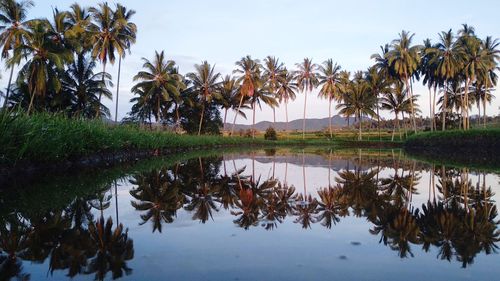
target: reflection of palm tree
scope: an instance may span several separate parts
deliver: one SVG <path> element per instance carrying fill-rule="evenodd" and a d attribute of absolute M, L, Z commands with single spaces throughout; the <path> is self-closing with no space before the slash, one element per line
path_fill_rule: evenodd
<path fill-rule="evenodd" d="M 317 222 L 314 215 L 318 213 L 317 207 L 318 203 L 316 199 L 312 198 L 312 195 L 307 195 L 299 194 L 297 198 L 298 202 L 294 207 L 294 213 L 297 217 L 294 222 L 297 223 L 301 223 L 303 229 L 310 228 L 311 223 Z"/>
<path fill-rule="evenodd" d="M 29 247 L 28 240 L 28 236 L 31 229 L 17 217 L 11 217 L 13 218 L 6 221 L 0 221 L 0 280 L 10 280 L 11 278 L 16 277 L 20 280 L 29 280 L 31 275 L 23 273 L 22 262 L 19 260 L 25 257 Z"/>
<path fill-rule="evenodd" d="M 108 272 L 111 271 L 113 280 L 122 277 L 124 272 L 127 275 L 131 274 L 132 269 L 127 266 L 127 261 L 132 260 L 134 256 L 133 241 L 128 236 L 128 228 L 126 231 L 121 223 L 113 230 L 113 222 L 111 216 L 105 223 L 104 218 L 101 217 L 98 221 L 92 222 L 89 226 L 89 233 L 93 244 L 97 251 L 97 254 L 90 261 L 87 268 L 86 273 L 95 273 L 95 280 L 104 280 Z"/>
<path fill-rule="evenodd" d="M 153 233 L 157 230 L 161 233 L 162 229 L 162 220 L 166 223 L 172 223 L 176 214 L 177 209 L 181 208 L 184 200 L 183 196 L 180 192 L 178 186 L 174 184 L 169 172 L 166 168 L 159 170 L 155 170 L 137 176 L 129 182 L 138 186 L 130 191 L 131 196 L 139 201 L 130 202 L 134 208 L 139 211 L 147 211 L 141 215 L 142 222 L 140 224 L 142 225 L 151 220 L 153 224 Z"/>
<path fill-rule="evenodd" d="M 341 195 L 341 189 L 337 188 L 330 187 L 326 188 L 323 188 L 318 191 L 318 193 L 320 200 L 318 203 L 319 205 L 317 210 L 319 215 L 316 217 L 316 221 L 321 223 L 321 224 L 329 229 L 331 228 L 332 224 L 335 224 L 340 221 L 339 215 L 347 215 L 348 211 L 347 206 L 343 204 L 343 199 Z"/>
<path fill-rule="evenodd" d="M 342 189 L 342 194 L 345 198 L 346 202 L 352 207 L 355 215 L 361 216 L 363 211 L 368 209 L 373 210 L 376 208 L 369 208 L 377 205 L 377 184 L 374 178 L 378 172 L 377 170 L 373 170 L 366 172 L 361 172 L 361 167 L 356 167 L 354 172 L 347 170 L 340 171 L 336 180 L 338 184 Z"/>

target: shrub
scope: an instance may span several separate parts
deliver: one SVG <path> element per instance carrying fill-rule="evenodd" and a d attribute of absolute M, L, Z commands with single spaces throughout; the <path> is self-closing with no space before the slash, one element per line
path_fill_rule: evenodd
<path fill-rule="evenodd" d="M 267 140 L 277 140 L 277 134 L 274 128 L 273 127 L 269 127 L 266 131 L 264 135 L 264 139 Z"/>

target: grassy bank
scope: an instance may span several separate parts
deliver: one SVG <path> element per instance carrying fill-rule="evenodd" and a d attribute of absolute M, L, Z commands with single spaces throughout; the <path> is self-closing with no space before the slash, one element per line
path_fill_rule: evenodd
<path fill-rule="evenodd" d="M 498 157 L 500 150 L 500 128 L 489 128 L 487 129 L 474 129 L 467 131 L 458 130 L 420 133 L 409 137 L 404 144 L 405 151 L 413 157 L 434 163 L 443 164 L 452 164 L 456 166 L 462 166 L 491 169 L 496 171 L 500 165 L 500 157 Z"/>
<path fill-rule="evenodd" d="M 425 149 L 436 149 L 450 151 L 469 149 L 476 151 L 487 150 L 496 150 L 500 149 L 500 128 L 492 128 L 490 129 L 473 129 L 466 131 L 460 130 L 456 130 L 432 132 L 425 132 L 409 136 L 405 143 L 405 148 L 414 149 L 424 148 Z"/>
<path fill-rule="evenodd" d="M 387 142 L 369 141 L 357 142 L 341 136 L 337 136 L 332 140 L 325 137 L 308 138 L 304 140 L 292 137 L 286 138 L 281 136 L 278 141 L 267 141 L 260 137 L 255 139 L 244 137 L 203 136 L 181 135 L 163 131 L 152 131 L 132 126 L 121 125 L 117 126 L 109 125 L 97 120 L 77 120 L 49 114 L 38 114 L 30 116 L 22 114 L 14 116 L 0 113 L 0 167 L 11 167 L 25 163 L 36 164 L 55 163 L 74 160 L 97 155 L 143 151 L 166 150 L 187 150 L 201 148 L 207 149 L 224 146 L 248 147 L 253 146 L 309 146 L 378 147 Z M 400 142 L 389 143 L 390 147 L 402 145 Z"/>

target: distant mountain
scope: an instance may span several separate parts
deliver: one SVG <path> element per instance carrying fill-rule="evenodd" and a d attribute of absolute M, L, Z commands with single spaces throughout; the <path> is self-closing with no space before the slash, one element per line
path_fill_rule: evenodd
<path fill-rule="evenodd" d="M 328 117 L 319 119 L 314 118 L 306 119 L 306 131 L 317 131 L 322 130 L 328 128 L 329 124 Z M 286 122 L 278 122 L 273 126 L 273 122 L 267 121 L 262 121 L 255 124 L 255 129 L 258 131 L 265 131 L 268 127 L 274 127 L 276 130 L 281 131 L 286 129 Z M 332 128 L 340 128 L 348 125 L 347 119 L 338 115 L 334 115 L 332 118 Z M 302 131 L 303 119 L 297 119 L 289 122 L 288 130 L 293 131 L 295 130 Z M 246 130 L 252 128 L 252 125 L 236 124 L 234 129 L 237 131 L 241 129 Z M 350 125 L 354 124 L 354 119 L 352 116 L 349 121 Z M 226 128 L 231 128 L 232 124 L 226 123 Z M 364 119 L 362 120 L 368 120 L 368 118 Z"/>

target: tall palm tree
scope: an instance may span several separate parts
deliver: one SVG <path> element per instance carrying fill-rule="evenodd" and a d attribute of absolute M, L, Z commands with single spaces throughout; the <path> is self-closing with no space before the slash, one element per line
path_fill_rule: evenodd
<path fill-rule="evenodd" d="M 303 139 L 305 139 L 306 110 L 307 104 L 307 92 L 311 91 L 316 87 L 318 83 L 318 79 L 316 71 L 317 69 L 317 65 L 313 63 L 311 59 L 305 57 L 302 63 L 297 63 L 296 66 L 298 68 L 294 73 L 296 82 L 300 91 L 304 93 L 304 100 L 303 123 Z"/>
<path fill-rule="evenodd" d="M 9 52 L 12 51 L 20 46 L 24 43 L 24 39 L 27 14 L 29 9 L 34 6 L 34 2 L 30 0 L 23 0 L 19 2 L 14 0 L 2 0 L 0 3 L 0 37 L 1 57 L 5 59 L 9 57 Z M 4 107 L 7 105 L 9 97 L 15 63 L 6 65 L 11 68 L 4 103 Z"/>
<path fill-rule="evenodd" d="M 199 125 L 198 131 L 198 135 L 200 135 L 204 116 L 206 103 L 211 102 L 214 97 L 218 95 L 220 86 L 220 81 L 219 81 L 221 74 L 214 71 L 215 66 L 211 66 L 207 61 L 203 61 L 201 65 L 195 64 L 195 72 L 189 73 L 188 72 L 187 77 L 191 80 L 192 84 L 191 89 L 198 94 L 202 107 Z"/>
<path fill-rule="evenodd" d="M 296 93 L 298 89 L 293 76 L 285 67 L 279 80 L 279 86 L 277 92 L 278 99 L 280 103 L 283 102 L 285 103 L 285 109 L 286 125 L 285 131 L 288 132 L 288 103 L 291 99 L 293 101 L 296 97 Z"/>
<path fill-rule="evenodd" d="M 226 125 L 227 113 L 229 109 L 236 110 L 239 104 L 239 96 L 238 92 L 239 90 L 239 86 L 236 79 L 227 74 L 222 80 L 220 90 L 220 101 L 222 109 L 224 109 L 223 130 L 226 131 Z M 234 114 L 239 114 L 246 118 L 246 116 L 244 112 L 240 110 Z"/>
<path fill-rule="evenodd" d="M 448 84 L 456 75 L 460 67 L 460 62 L 458 59 L 458 50 L 452 30 L 451 29 L 446 32 L 442 31 L 439 35 L 439 41 L 434 48 L 426 50 L 431 57 L 428 64 L 435 65 L 435 74 L 436 78 L 441 80 L 444 82 L 443 87 L 445 90 L 448 86 Z M 447 107 L 442 112 L 442 130 L 444 131 L 446 127 L 446 121 Z M 444 103 L 447 104 L 447 91 L 443 90 L 443 95 Z"/>
<path fill-rule="evenodd" d="M 358 120 L 358 130 L 359 128 L 358 140 L 362 140 L 362 119 L 364 115 L 372 117 L 378 116 L 374 110 L 377 100 L 375 96 L 371 93 L 368 86 L 366 82 L 362 80 L 358 81 L 354 80 L 349 84 L 349 88 L 347 90 L 344 94 L 342 100 L 342 101 L 335 107 L 341 111 L 339 113 L 346 115 L 355 115 Z"/>
<path fill-rule="evenodd" d="M 255 138 L 255 128 L 256 106 L 258 105 L 261 110 L 262 106 L 262 103 L 274 108 L 278 105 L 276 97 L 272 92 L 270 92 L 268 87 L 266 87 L 264 78 L 262 76 L 260 79 L 256 80 L 254 84 L 255 86 L 254 93 L 249 99 L 252 109 L 253 113 L 252 124 L 252 138 Z"/>
<path fill-rule="evenodd" d="M 46 20 L 33 20 L 28 23 L 25 35 L 25 42 L 18 46 L 9 62 L 10 63 L 18 63 L 24 58 L 28 59 L 20 71 L 18 77 L 19 83 L 26 82 L 28 86 L 29 93 L 31 96 L 27 112 L 30 113 L 33 106 L 33 102 L 36 96 L 46 96 L 48 89 L 52 90 L 57 93 L 61 88 L 58 72 L 64 68 L 64 62 L 72 60 L 72 55 L 70 51 L 54 39 L 55 34 L 50 29 L 50 23 Z"/>
<path fill-rule="evenodd" d="M 337 101 L 341 99 L 341 88 L 340 73 L 341 67 L 336 63 L 334 64 L 332 59 L 328 59 L 319 67 L 318 84 L 321 88 L 318 96 L 324 98 L 328 99 L 329 107 L 329 130 L 330 138 L 334 137 L 333 136 L 332 129 L 332 120 L 331 105 L 333 100 L 337 100 Z"/>
<path fill-rule="evenodd" d="M 112 86 L 111 79 L 111 75 L 104 73 L 106 85 L 101 85 L 102 81 L 102 73 L 93 73 L 97 63 L 87 55 L 80 53 L 74 61 L 67 65 L 66 71 L 61 75 L 62 91 L 72 99 L 71 106 L 71 112 L 72 116 L 89 118 L 93 118 L 96 114 L 95 110 L 99 109 L 104 115 L 109 116 L 109 109 L 102 104 L 96 105 L 96 103 L 99 103 L 98 99 L 99 93 L 110 100 L 112 95 L 107 86 Z"/>
<path fill-rule="evenodd" d="M 384 94 L 390 92 L 390 81 L 384 75 L 384 71 L 378 71 L 376 67 L 370 67 L 366 73 L 365 80 L 368 86 L 370 94 L 376 97 L 375 103 L 376 107 L 377 119 L 377 128 L 379 137 L 379 141 L 381 139 L 380 126 L 379 102 L 379 97 Z"/>
<path fill-rule="evenodd" d="M 268 56 L 264 59 L 263 70 L 263 74 L 265 81 L 267 87 L 272 95 L 277 96 L 276 92 L 279 85 L 279 80 L 284 68 L 284 64 L 279 62 L 279 59 L 273 56 Z M 272 107 L 273 111 L 273 123 L 275 127 L 276 120 L 275 107 Z"/>
<path fill-rule="evenodd" d="M 103 69 L 102 73 L 106 73 L 106 66 L 109 61 L 113 65 L 115 61 L 115 53 L 123 54 L 127 46 L 123 40 L 123 36 L 120 32 L 122 31 L 122 25 L 118 23 L 115 17 L 115 14 L 107 2 L 99 3 L 98 7 L 90 7 L 89 10 L 92 16 L 93 21 L 89 26 L 88 30 L 92 44 L 92 48 L 91 53 L 93 58 L 97 58 L 101 62 Z M 102 80 L 106 79 L 103 75 Z"/>
<path fill-rule="evenodd" d="M 261 73 L 261 65 L 259 59 L 252 59 L 251 56 L 247 55 L 235 63 L 237 67 L 233 72 L 239 76 L 237 81 L 240 85 L 239 95 L 240 93 L 240 99 L 237 111 L 238 112 L 240 111 L 244 98 L 248 98 L 253 96 L 255 91 L 256 85 L 260 79 Z M 238 114 L 235 114 L 233 125 L 231 131 L 231 135 L 233 135 L 236 121 Z"/>
<path fill-rule="evenodd" d="M 164 117 L 163 112 L 169 109 L 170 105 L 166 104 L 173 98 L 171 97 L 180 95 L 180 89 L 183 89 L 185 86 L 182 80 L 182 76 L 177 73 L 176 69 L 175 62 L 171 60 L 166 60 L 165 56 L 163 51 L 159 53 L 155 50 L 155 56 L 153 61 L 143 58 L 142 57 L 144 70 L 138 72 L 134 77 L 134 81 L 140 81 L 132 87 L 131 91 L 136 94 L 143 95 L 147 95 L 146 99 L 157 122 Z"/>
<path fill-rule="evenodd" d="M 470 28 L 466 25 L 464 25 L 462 30 L 460 30 L 459 45 L 459 49 L 458 56 L 461 63 L 462 64 L 461 73 L 465 78 L 465 83 L 462 107 L 462 117 L 464 130 L 469 129 L 469 89 L 473 82 L 475 82 L 478 74 L 487 69 L 489 63 L 487 54 L 481 50 L 481 40 L 475 36 L 472 28 Z"/>
<path fill-rule="evenodd" d="M 482 102 L 483 106 L 483 126 L 486 126 L 486 101 L 490 102 L 492 94 L 490 92 L 493 86 L 496 86 L 497 79 L 498 77 L 495 72 L 498 68 L 498 63 L 500 60 L 500 51 L 499 49 L 500 43 L 497 39 L 493 39 L 489 36 L 484 40 L 482 42 L 482 50 L 486 53 L 488 64 L 484 67 L 486 68 L 483 74 L 485 89 L 485 93 L 480 98 Z"/>
<path fill-rule="evenodd" d="M 395 115 L 394 123 L 393 127 L 392 140 L 394 140 L 394 134 L 397 127 L 400 135 L 401 140 L 401 132 L 399 120 L 399 114 L 411 113 L 411 106 L 409 98 L 407 94 L 407 90 L 406 90 L 401 82 L 396 82 L 392 91 L 386 93 L 380 98 L 381 108 L 389 111 L 394 113 Z M 416 98 L 413 96 L 414 102 L 416 102 Z"/>
<path fill-rule="evenodd" d="M 131 17 L 135 14 L 135 10 L 129 10 L 125 7 L 120 4 L 116 4 L 116 9 L 113 16 L 117 26 L 118 32 L 117 40 L 123 41 L 120 43 L 125 47 L 117 49 L 119 58 L 118 66 L 117 87 L 116 99 L 115 112 L 115 122 L 117 122 L 118 107 L 119 95 L 120 79 L 121 69 L 121 62 L 125 55 L 125 50 L 128 50 L 130 54 L 130 48 L 132 44 L 136 42 L 136 36 L 137 28 L 135 23 L 131 22 Z"/>
<path fill-rule="evenodd" d="M 411 106 L 412 108 L 412 118 L 414 133 L 417 131 L 415 114 L 412 96 L 413 94 L 412 88 L 410 87 L 410 83 L 419 66 L 421 57 L 420 55 L 421 45 L 411 45 L 414 34 L 410 34 L 409 32 L 403 30 L 399 35 L 398 39 L 393 40 L 391 47 L 392 47 L 388 54 L 388 62 L 397 78 L 404 83 L 409 90 Z"/>

